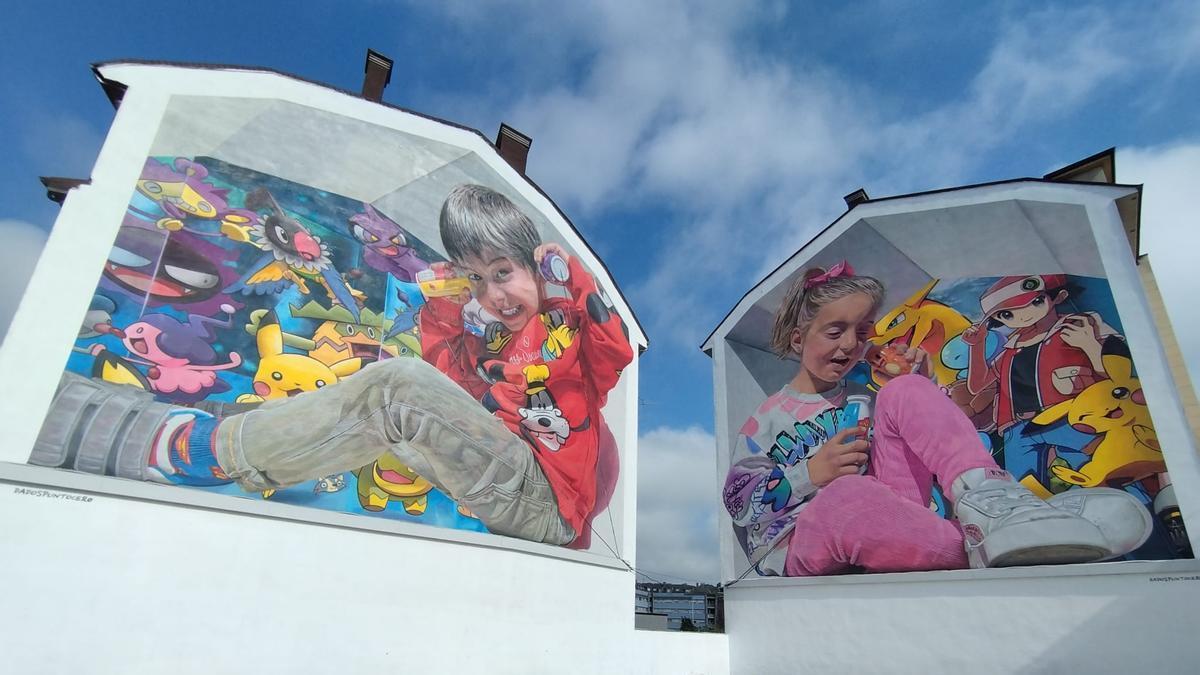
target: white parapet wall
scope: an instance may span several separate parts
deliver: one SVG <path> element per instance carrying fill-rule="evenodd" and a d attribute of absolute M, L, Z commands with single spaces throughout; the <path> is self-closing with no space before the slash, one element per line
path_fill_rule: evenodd
<path fill-rule="evenodd" d="M 710 633 L 689 633 L 658 631 L 635 631 L 631 647 L 630 660 L 621 672 L 633 675 L 690 675 L 729 674 L 730 668 L 728 640 L 726 634 Z"/>
<path fill-rule="evenodd" d="M 1059 673 L 1194 673 L 1200 658 L 1200 642 L 1195 639 L 1196 606 L 1200 600 L 1200 577 L 1192 560 L 1155 563 L 1108 563 L 1023 570 L 988 570 L 895 574 L 803 580 L 789 579 L 761 580 L 727 589 L 725 597 L 732 675 L 763 675 L 777 673 Z"/>
<path fill-rule="evenodd" d="M 0 531 L 5 532 L 0 566 L 5 624 L 0 639 L 8 673 L 281 673 L 288 672 L 559 673 L 728 673 L 724 636 L 688 636 L 633 631 L 634 575 L 628 571 L 514 551 L 132 500 L 120 497 L 2 482 L 0 486 Z"/>
<path fill-rule="evenodd" d="M 720 675 L 730 672 L 727 636 L 633 630 L 633 573 L 610 568 L 507 550 L 138 501 L 113 496 L 0 482 L 0 530 L 5 533 L 0 566 L 5 624 L 0 639 L 7 673 L 282 673 L 314 670 L 343 673 L 408 672 L 437 673 L 665 673 Z"/>

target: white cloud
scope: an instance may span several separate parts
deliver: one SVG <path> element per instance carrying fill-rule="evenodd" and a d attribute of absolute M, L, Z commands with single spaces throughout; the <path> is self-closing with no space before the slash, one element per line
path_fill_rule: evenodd
<path fill-rule="evenodd" d="M 716 474 L 715 441 L 713 435 L 698 428 L 676 429 L 663 427 L 643 434 L 639 442 L 638 483 L 638 513 L 637 569 L 653 576 L 672 575 L 667 581 L 683 580 L 717 582 L 719 575 L 719 550 L 716 513 L 719 491 Z"/>
<path fill-rule="evenodd" d="M 540 177 L 555 197 L 586 211 L 633 199 L 663 196 L 684 205 L 726 204 L 755 185 L 756 175 L 771 170 L 773 163 L 752 155 L 766 147 L 758 137 L 775 129 L 783 119 L 800 131 L 824 132 L 827 120 L 807 119 L 805 112 L 814 108 L 794 106 L 788 81 L 794 77 L 783 64 L 740 62 L 733 41 L 739 31 L 772 13 L 757 4 L 735 9 L 725 3 L 666 3 L 648 6 L 626 3 L 586 3 L 555 7 L 527 2 L 533 25 L 554 25 L 554 32 L 540 37 L 571 44 L 576 54 L 588 54 L 584 76 L 575 86 L 558 86 L 548 90 L 534 90 L 517 102 L 505 116 L 533 134 L 540 149 L 530 157 L 530 173 Z M 774 152 L 792 162 L 804 162 L 806 153 L 788 153 L 788 144 L 775 141 Z"/>
<path fill-rule="evenodd" d="M 854 95 L 825 69 L 811 64 L 803 69 L 739 46 L 739 36 L 755 23 L 777 17 L 779 7 L 756 5 L 731 9 L 723 3 L 692 5 L 669 3 L 647 8 L 599 3 L 585 6 L 560 24 L 557 40 L 578 40 L 580 50 L 591 54 L 585 74 L 576 86 L 533 92 L 521 99 L 505 117 L 533 135 L 540 149 L 530 156 L 530 171 L 556 198 L 585 214 L 601 212 L 610 205 L 668 204 L 680 219 L 663 225 L 676 243 L 657 253 L 653 272 L 629 286 L 633 302 L 652 318 L 652 332 L 694 348 L 718 310 L 710 298 L 714 287 L 744 287 L 763 258 L 762 246 L 730 245 L 744 234 L 758 241 L 794 240 L 794 202 L 809 195 L 836 207 L 840 186 L 833 183 L 865 149 L 868 129 Z M 552 22 L 560 15 L 551 8 L 551 16 L 537 19 Z"/>
<path fill-rule="evenodd" d="M 1195 295 L 1200 288 L 1195 271 L 1196 252 L 1200 250 L 1200 215 L 1194 203 L 1196 176 L 1200 174 L 1200 140 L 1150 148 L 1121 148 L 1117 155 L 1118 180 L 1124 183 L 1144 183 L 1141 234 L 1141 250 L 1149 256 L 1173 329 L 1178 341 L 1193 384 L 1200 384 L 1200 313 L 1195 310 Z"/>
<path fill-rule="evenodd" d="M 781 4 L 663 3 L 647 8 L 634 4 L 586 3 L 567 6 L 520 1 L 502 5 L 520 17 L 512 22 L 563 62 L 584 65 L 551 89 L 530 89 L 504 116 L 534 137 L 539 149 L 530 156 L 530 173 L 578 217 L 600 214 L 609 206 L 667 205 L 676 217 L 660 226 L 668 233 L 645 277 L 626 284 L 652 335 L 668 348 L 693 348 L 740 293 L 799 246 L 842 210 L 839 196 L 865 184 L 876 196 L 953 185 L 974 177 L 996 148 L 1015 142 L 1032 127 L 1066 121 L 1100 92 L 1135 83 L 1153 71 L 1181 72 L 1195 66 L 1195 51 L 1164 48 L 1198 32 L 1200 13 L 1184 2 L 1147 12 L 1140 8 L 1049 9 L 1000 21 L 984 63 L 961 93 L 906 117 L 888 117 L 885 95 L 819 62 L 768 53 L 752 41 L 755 30 L 774 20 L 800 21 Z"/>
<path fill-rule="evenodd" d="M 958 184 L 987 157 L 986 152 L 1017 137 L 1027 125 L 1057 121 L 1088 101 L 1103 86 L 1113 87 L 1136 76 L 1142 55 L 1133 47 L 1127 50 L 1112 50 L 1112 43 L 1128 44 L 1144 23 L 1129 23 L 1115 11 L 1050 8 L 1003 23 L 984 63 L 959 98 L 948 98 L 940 106 L 911 118 L 891 120 L 875 149 L 886 157 L 879 182 L 900 193 Z"/>
<path fill-rule="evenodd" d="M 4 242 L 0 249 L 0 342 L 6 333 L 45 242 L 47 236 L 45 231 L 31 224 L 11 219 L 0 219 L 0 241 Z"/>

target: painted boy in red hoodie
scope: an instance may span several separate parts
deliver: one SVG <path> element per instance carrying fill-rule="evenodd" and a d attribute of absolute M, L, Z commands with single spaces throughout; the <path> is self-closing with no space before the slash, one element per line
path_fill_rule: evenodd
<path fill-rule="evenodd" d="M 439 222 L 442 242 L 458 273 L 470 281 L 471 290 L 456 297 L 431 297 L 418 314 L 423 358 L 459 384 L 525 443 L 552 489 L 563 522 L 580 535 L 597 499 L 596 469 L 600 445 L 607 433 L 599 409 L 633 355 L 621 320 L 608 307 L 591 274 L 559 245 L 541 242 L 534 224 L 507 197 L 480 185 L 462 185 L 453 190 L 444 203 Z M 462 307 L 473 296 L 492 318 L 481 338 L 465 330 Z M 546 277 L 566 291 L 566 296 L 546 297 Z"/>
<path fill-rule="evenodd" d="M 204 402 L 190 408 L 161 403 L 141 390 L 65 373 L 30 459 L 32 463 L 174 484 L 211 485 L 234 481 L 248 491 L 275 489 L 364 466 L 388 451 L 479 517 L 491 532 L 560 545 L 579 541 L 597 507 L 597 464 L 603 443 L 612 441 L 599 412 L 633 354 L 621 321 L 609 308 L 589 272 L 557 244 L 542 244 L 534 224 L 506 197 L 481 185 L 455 187 L 444 203 L 440 219 L 441 236 L 454 267 L 470 281 L 471 289 L 454 298 L 431 298 L 418 314 L 425 360 L 387 358 L 334 385 L 253 406 Z M 484 341 L 465 330 L 462 309 L 472 294 L 494 319 L 487 327 Z M 548 297 L 538 269 L 541 262 L 569 297 Z"/>

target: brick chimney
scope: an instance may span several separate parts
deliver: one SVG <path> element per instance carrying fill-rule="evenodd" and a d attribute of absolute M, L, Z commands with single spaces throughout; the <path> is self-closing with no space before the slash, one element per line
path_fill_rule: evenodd
<path fill-rule="evenodd" d="M 500 126 L 495 144 L 501 156 L 515 169 L 521 174 L 525 173 L 526 166 L 529 150 L 532 142 L 531 138 L 517 131 L 503 122 Z"/>
<path fill-rule="evenodd" d="M 390 81 L 393 64 L 393 60 L 373 50 L 368 49 L 365 66 L 365 73 L 362 91 L 362 96 L 372 101 L 381 102 L 384 89 Z"/>

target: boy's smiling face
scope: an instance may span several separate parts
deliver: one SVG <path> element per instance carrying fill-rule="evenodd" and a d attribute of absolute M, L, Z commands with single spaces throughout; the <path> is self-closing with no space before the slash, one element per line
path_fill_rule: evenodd
<path fill-rule="evenodd" d="M 500 320 L 510 332 L 516 333 L 538 314 L 542 301 L 542 286 L 540 280 L 531 270 L 508 257 L 494 251 L 484 251 L 481 255 L 471 256 L 455 263 L 472 284 L 472 294 L 487 311 Z"/>

